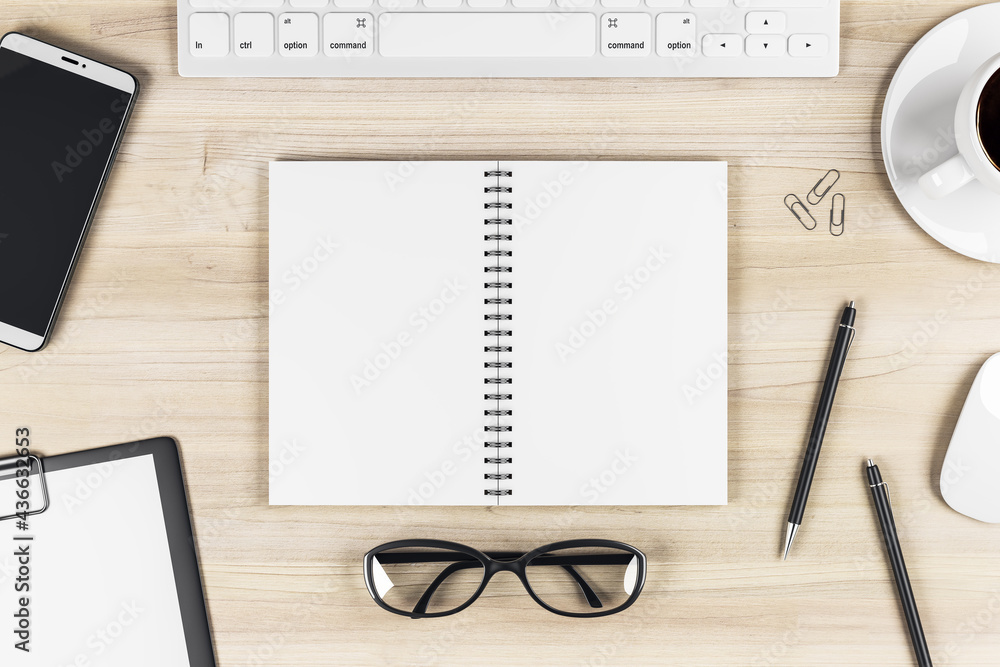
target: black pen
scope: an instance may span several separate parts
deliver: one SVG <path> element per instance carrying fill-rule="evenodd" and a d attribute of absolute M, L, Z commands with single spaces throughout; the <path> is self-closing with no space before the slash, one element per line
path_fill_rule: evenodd
<path fill-rule="evenodd" d="M 802 522 L 808 496 L 839 381 L 847 355 L 855 334 L 854 324 L 856 311 L 852 300 L 844 311 L 838 329 L 822 392 L 816 413 L 788 520 L 783 559 L 787 559 L 788 552 L 797 531 Z"/>
<path fill-rule="evenodd" d="M 898 593 L 908 626 L 911 641 L 919 667 L 933 667 L 899 543 L 893 518 L 887 485 L 883 482 L 878 468 L 870 458 L 867 462 L 867 477 L 894 576 Z"/>

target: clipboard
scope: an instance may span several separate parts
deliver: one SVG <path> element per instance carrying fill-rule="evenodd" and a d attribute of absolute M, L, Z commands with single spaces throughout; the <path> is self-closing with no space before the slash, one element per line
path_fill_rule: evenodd
<path fill-rule="evenodd" d="M 16 639 L 0 644 L 0 663 L 8 664 L 5 651 L 14 654 L 14 665 L 133 665 L 181 667 L 186 647 L 187 667 L 216 667 L 214 652 L 177 445 L 173 439 L 164 437 L 49 457 L 32 456 L 0 460 L 0 553 L 7 552 L 11 534 L 15 545 L 31 545 L 41 563 L 30 574 L 28 592 L 31 636 L 30 653 L 11 648 Z M 31 506 L 19 515 L 8 516 L 15 507 L 16 467 L 28 468 Z M 18 605 L 13 585 L 0 585 L 0 610 L 7 619 L 10 604 Z M 80 537 L 77 549 L 66 549 L 52 533 L 56 525 Z M 117 539 L 124 562 L 116 562 L 114 553 L 100 554 L 98 547 L 109 544 L 109 553 Z M 98 599 L 105 593 L 122 606 L 120 610 Z M 107 558 L 107 567 L 94 568 L 88 563 L 98 558 Z M 70 576 L 81 582 L 79 589 L 65 585 Z M 0 561 L 0 580 L 8 569 Z M 77 606 L 76 615 L 62 608 Z M 173 574 L 174 599 L 168 580 Z M 17 527 L 26 516 L 27 529 Z M 62 583 L 65 597 L 54 586 Z M 163 650 L 152 649 L 161 641 Z"/>

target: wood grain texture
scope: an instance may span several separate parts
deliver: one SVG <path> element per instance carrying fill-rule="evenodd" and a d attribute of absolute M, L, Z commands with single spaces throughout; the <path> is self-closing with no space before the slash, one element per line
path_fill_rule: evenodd
<path fill-rule="evenodd" d="M 979 365 L 1000 347 L 1000 268 L 964 258 L 938 245 L 908 218 L 887 184 L 879 151 L 879 118 L 888 80 L 908 48 L 934 24 L 973 3 L 875 0 L 843 4 L 841 75 L 831 80 L 285 80 L 181 79 L 176 72 L 176 10 L 173 0 L 3 0 L 0 31 L 19 30 L 123 67 L 140 77 L 143 92 L 52 343 L 38 355 L 0 349 L 0 438 L 27 424 L 40 452 L 51 454 L 168 433 L 180 442 L 218 656 L 221 667 L 364 665 L 791 665 L 911 665 L 911 651 L 863 475 L 862 459 L 874 456 L 890 482 L 901 540 L 936 665 L 997 665 L 1000 657 L 1000 530 L 951 512 L 939 495 L 938 476 L 952 429 Z M 267 505 L 267 161 L 277 159 L 472 159 L 487 157 L 566 159 L 727 159 L 730 165 L 729 506 L 652 508 L 288 508 Z M 616 538 L 639 546 L 650 556 L 649 580 L 640 602 L 625 614 L 587 622 L 550 616 L 502 576 L 475 606 L 450 620 L 417 622 L 387 614 L 372 603 L 362 584 L 362 553 L 385 540 L 419 536 L 459 540 L 483 548 L 529 548 L 554 540 L 585 536 Z M 778 558 L 788 508 L 840 308 L 847 299 L 858 300 L 858 334 L 847 367 L 803 525 L 788 563 Z M 805 231 L 782 206 L 785 193 L 804 193 L 829 168 L 839 169 L 849 212 L 845 236 Z"/>

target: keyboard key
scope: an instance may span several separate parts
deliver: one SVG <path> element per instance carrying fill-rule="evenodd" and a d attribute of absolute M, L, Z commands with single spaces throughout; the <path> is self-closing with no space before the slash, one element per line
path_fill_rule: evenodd
<path fill-rule="evenodd" d="M 371 14 L 327 13 L 324 17 L 324 52 L 329 56 L 339 57 L 368 56 L 373 53 L 375 19 Z"/>
<path fill-rule="evenodd" d="M 412 8 L 417 6 L 419 0 L 379 0 L 380 6 L 391 10 Z"/>
<path fill-rule="evenodd" d="M 827 36 L 822 34 L 792 34 L 788 40 L 788 53 L 793 57 L 821 57 L 827 54 L 829 46 L 829 41 Z"/>
<path fill-rule="evenodd" d="M 593 14 L 553 13 L 398 13 L 384 14 L 380 28 L 379 51 L 385 57 L 433 57 L 456 58 L 489 57 L 587 57 L 595 55 L 596 33 L 596 18 Z"/>
<path fill-rule="evenodd" d="M 551 3 L 551 0 L 513 0 L 513 6 L 519 8 L 542 8 L 549 7 Z"/>
<path fill-rule="evenodd" d="M 190 0 L 190 5 L 195 8 L 236 9 L 279 8 L 283 6 L 284 0 Z"/>
<path fill-rule="evenodd" d="M 274 22 L 273 15 L 269 13 L 241 13 L 234 16 L 233 22 L 234 32 L 234 50 L 237 56 L 254 57 L 267 57 L 272 55 L 274 51 Z"/>
<path fill-rule="evenodd" d="M 316 14 L 308 13 L 284 13 L 279 16 L 279 28 L 278 32 L 279 44 L 279 52 L 284 56 L 302 57 L 315 56 L 318 51 L 318 18 Z"/>
<path fill-rule="evenodd" d="M 646 5 L 655 8 L 678 8 L 683 6 L 685 0 L 646 0 Z"/>
<path fill-rule="evenodd" d="M 506 6 L 506 0 L 468 0 L 469 7 L 480 8 L 502 8 Z"/>
<path fill-rule="evenodd" d="M 727 7 L 731 0 L 690 0 L 691 6 L 697 8 L 716 8 Z"/>
<path fill-rule="evenodd" d="M 753 57 L 773 57 L 785 55 L 785 38 L 778 36 L 778 37 L 766 35 L 751 35 L 746 38 L 746 44 L 745 46 L 747 55 Z"/>
<path fill-rule="evenodd" d="M 754 9 L 768 9 L 772 8 L 779 9 L 787 8 L 791 9 L 800 8 L 818 8 L 825 7 L 829 4 L 830 0 L 734 0 L 736 7 Z"/>
<path fill-rule="evenodd" d="M 294 8 L 322 8 L 327 6 L 329 0 L 290 0 L 290 5 Z"/>
<path fill-rule="evenodd" d="M 371 7 L 373 3 L 373 0 L 334 0 L 335 5 L 339 8 L 360 9 Z"/>
<path fill-rule="evenodd" d="M 746 31 L 751 34 L 781 34 L 785 32 L 786 20 L 786 15 L 781 12 L 773 12 L 755 11 L 746 13 Z"/>
<path fill-rule="evenodd" d="M 613 57 L 648 56 L 651 50 L 650 46 L 652 22 L 649 15 L 636 13 L 625 13 L 621 14 L 605 14 L 602 18 L 601 47 L 603 55 Z"/>
<path fill-rule="evenodd" d="M 595 6 L 595 0 L 556 0 L 556 4 L 560 7 L 567 8 L 587 8 Z"/>
<path fill-rule="evenodd" d="M 657 16 L 656 31 L 657 51 L 658 55 L 668 57 L 686 57 L 695 55 L 696 51 L 695 43 L 696 37 L 695 25 L 696 21 L 694 13 L 662 13 Z"/>
<path fill-rule="evenodd" d="M 640 4 L 640 0 L 601 0 L 602 6 L 609 8 L 627 8 L 638 7 Z"/>
<path fill-rule="evenodd" d="M 455 8 L 461 6 L 463 0 L 423 0 L 423 6 L 430 8 Z"/>
<path fill-rule="evenodd" d="M 707 34 L 703 36 L 702 47 L 702 53 L 707 57 L 732 57 L 741 55 L 743 48 L 743 39 L 741 35 L 737 34 Z"/>
<path fill-rule="evenodd" d="M 199 57 L 223 57 L 229 53 L 229 19 L 226 13 L 197 13 L 191 15 L 189 24 L 190 44 L 191 55 Z"/>

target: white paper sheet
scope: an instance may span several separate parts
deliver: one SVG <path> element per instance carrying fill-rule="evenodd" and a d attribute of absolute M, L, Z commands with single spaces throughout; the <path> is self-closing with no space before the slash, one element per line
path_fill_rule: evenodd
<path fill-rule="evenodd" d="M 272 504 L 496 504 L 485 492 L 483 459 L 498 452 L 484 447 L 484 372 L 485 316 L 484 234 L 496 231 L 485 226 L 485 171 L 497 168 L 497 162 L 272 163 L 270 185 L 270 499 Z M 726 500 L 726 350 L 727 278 L 726 163 L 612 162 L 500 162 L 515 174 L 509 179 L 513 241 L 513 410 L 508 483 L 515 492 L 500 504 L 724 504 Z"/>
<path fill-rule="evenodd" d="M 516 262 L 514 348 L 514 463 L 504 468 L 514 474 L 513 493 L 503 504 L 640 505 L 725 504 L 727 499 L 727 385 L 726 381 L 727 323 L 726 165 L 722 163 L 550 162 L 504 162 L 513 172 L 514 253 Z M 699 383 L 699 372 L 712 381 Z"/>
<path fill-rule="evenodd" d="M 14 521 L 0 522 L 0 612 L 4 620 L 0 664 L 31 667 L 186 667 L 189 663 L 152 454 L 117 461 L 46 473 L 51 506 L 42 514 L 28 517 L 29 531 L 18 530 Z M 15 596 L 30 597 L 31 631 L 30 654 L 16 649 L 14 631 Z M 30 543 L 30 592 L 14 593 L 19 574 L 15 548 Z M 3 514 L 11 513 L 15 500 L 13 483 L 0 482 L 0 508 Z M 34 536 L 32 542 L 15 542 L 13 537 Z"/>

